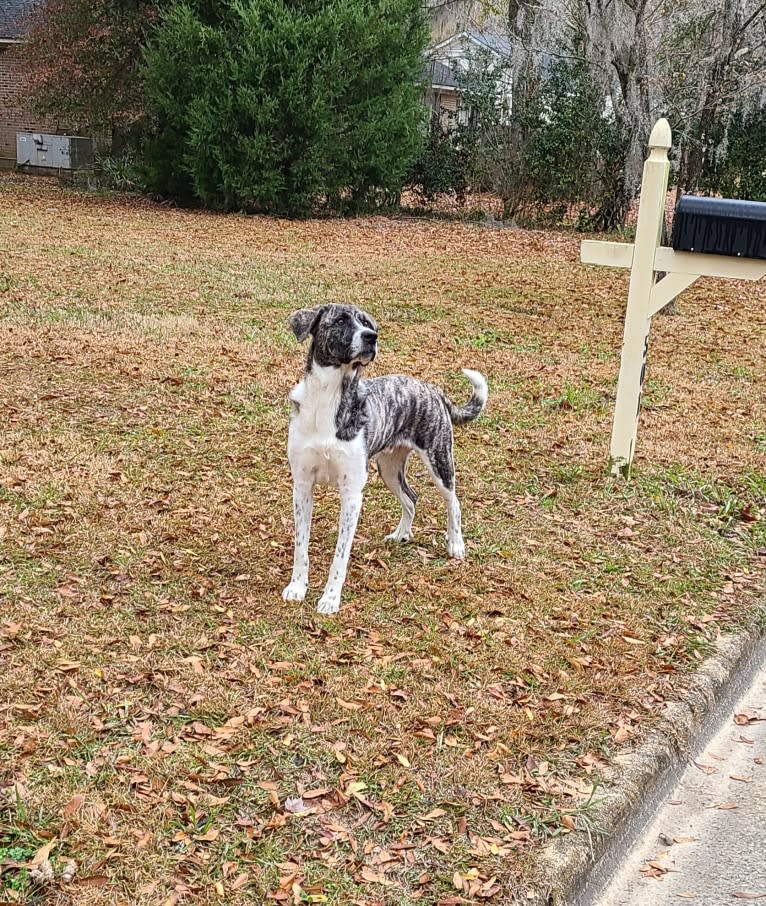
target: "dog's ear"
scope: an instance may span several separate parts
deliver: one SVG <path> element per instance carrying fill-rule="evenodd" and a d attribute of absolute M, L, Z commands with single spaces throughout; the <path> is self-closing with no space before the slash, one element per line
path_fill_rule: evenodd
<path fill-rule="evenodd" d="M 299 342 L 303 342 L 314 330 L 316 325 L 327 308 L 327 306 L 320 306 L 315 308 L 298 310 L 289 315 L 288 322 L 295 335 Z"/>

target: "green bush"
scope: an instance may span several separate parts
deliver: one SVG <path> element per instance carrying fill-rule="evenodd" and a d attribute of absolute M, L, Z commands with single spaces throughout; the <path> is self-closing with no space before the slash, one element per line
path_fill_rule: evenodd
<path fill-rule="evenodd" d="M 212 208 L 305 215 L 324 207 L 344 211 L 373 207 L 396 196 L 423 139 L 420 73 L 427 35 L 420 0 L 232 0 L 203 9 L 179 2 L 169 12 L 145 52 L 144 78 L 156 125 L 146 150 L 149 187 L 161 193 L 197 200 Z"/>
<path fill-rule="evenodd" d="M 729 122 L 723 151 L 717 158 L 704 180 L 704 187 L 727 197 L 766 201 L 766 107 L 754 105 L 748 108 L 741 108 L 734 112 Z"/>
<path fill-rule="evenodd" d="M 523 212 L 531 194 L 531 176 L 525 157 L 531 131 L 537 123 L 537 75 L 525 69 L 516 79 L 513 88 L 513 106 L 510 110 L 505 88 L 510 77 L 510 60 L 496 57 L 483 50 L 473 54 L 467 69 L 455 69 L 455 79 L 461 90 L 460 104 L 463 109 L 456 132 L 455 140 L 466 162 L 467 175 L 473 189 L 497 194 L 503 205 L 502 219 L 514 219 Z"/>
<path fill-rule="evenodd" d="M 578 222 L 582 224 L 597 222 L 599 213 L 619 192 L 624 156 L 624 138 L 615 120 L 605 112 L 605 94 L 580 62 L 556 61 L 551 67 L 541 85 L 536 125 L 526 151 L 526 162 L 531 172 L 536 202 L 543 207 L 555 202 L 560 212 L 566 212 L 566 204 L 582 204 Z M 596 212 L 590 217 L 584 212 L 591 208 Z"/>
<path fill-rule="evenodd" d="M 558 60 L 543 71 L 533 59 L 516 75 L 510 111 L 504 87 L 509 76 L 509 63 L 482 52 L 476 54 L 466 69 L 455 69 L 455 78 L 460 90 L 461 112 L 451 129 L 444 130 L 435 117 L 425 148 L 411 178 L 425 201 L 444 193 L 464 194 L 466 187 L 495 194 L 503 201 L 503 218 L 540 226 L 553 226 L 570 219 L 573 205 L 579 212 L 576 225 L 583 230 L 611 226 L 609 207 L 620 194 L 624 156 L 624 137 L 614 118 L 605 111 L 605 95 L 582 64 Z"/>
<path fill-rule="evenodd" d="M 461 204 L 465 197 L 468 179 L 468 156 L 459 146 L 458 135 L 451 122 L 443 123 L 439 112 L 433 111 L 426 141 L 406 180 L 423 201 L 432 201 L 438 196 L 450 195 L 456 197 Z"/>
<path fill-rule="evenodd" d="M 106 188 L 122 192 L 143 192 L 146 188 L 141 164 L 133 151 L 126 151 L 121 154 L 97 158 L 98 169 L 100 172 L 102 185 Z"/>

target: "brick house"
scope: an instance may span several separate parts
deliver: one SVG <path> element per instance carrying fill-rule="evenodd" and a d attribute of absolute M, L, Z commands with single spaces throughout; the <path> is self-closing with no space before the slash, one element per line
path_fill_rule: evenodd
<path fill-rule="evenodd" d="M 31 10 L 35 0 L 0 0 L 0 167 L 14 167 L 16 162 L 16 132 L 22 131 L 43 132 L 57 131 L 53 123 L 37 118 L 23 101 L 23 92 L 26 79 L 21 51 L 24 37 L 24 20 Z"/>

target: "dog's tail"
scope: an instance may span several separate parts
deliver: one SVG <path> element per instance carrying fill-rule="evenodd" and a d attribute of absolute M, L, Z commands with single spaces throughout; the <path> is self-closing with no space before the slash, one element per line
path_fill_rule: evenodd
<path fill-rule="evenodd" d="M 457 407 L 447 398 L 447 403 L 451 421 L 455 425 L 464 424 L 476 418 L 482 412 L 486 405 L 488 394 L 488 387 L 486 379 L 480 372 L 468 369 L 463 369 L 463 373 L 471 384 L 473 388 L 473 392 L 469 401 L 463 407 Z"/>

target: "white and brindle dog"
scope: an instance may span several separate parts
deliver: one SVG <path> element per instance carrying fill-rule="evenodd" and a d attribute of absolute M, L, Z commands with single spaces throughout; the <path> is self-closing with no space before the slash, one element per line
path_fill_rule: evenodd
<path fill-rule="evenodd" d="M 466 553 L 461 528 L 461 510 L 455 490 L 452 428 L 477 418 L 487 401 L 487 381 L 478 371 L 463 370 L 474 391 L 464 407 L 456 407 L 440 388 L 399 374 L 361 381 L 361 368 L 374 360 L 377 352 L 377 325 L 367 313 L 350 305 L 332 304 L 293 312 L 288 321 L 299 342 L 312 338 L 303 380 L 289 393 L 292 409 L 289 427 L 288 457 L 294 484 L 295 551 L 292 577 L 282 596 L 287 601 L 303 601 L 307 590 L 309 565 L 308 552 L 314 484 L 329 484 L 339 487 L 341 507 L 338 539 L 329 577 L 317 609 L 322 614 L 337 613 L 371 459 L 376 461 L 382 480 L 403 505 L 399 526 L 387 539 L 402 541 L 411 540 L 416 496 L 406 480 L 407 459 L 413 450 L 423 460 L 448 508 L 447 554 L 461 560 Z"/>

